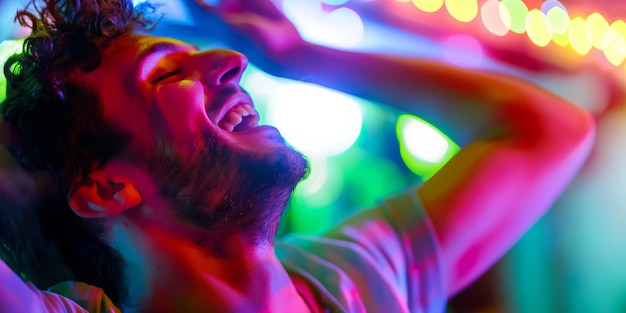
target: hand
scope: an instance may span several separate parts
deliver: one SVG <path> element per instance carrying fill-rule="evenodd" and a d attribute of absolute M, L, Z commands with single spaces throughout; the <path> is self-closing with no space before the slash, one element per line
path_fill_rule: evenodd
<path fill-rule="evenodd" d="M 187 0 L 191 13 L 200 29 L 211 32 L 210 36 L 218 36 L 229 44 L 235 49 L 245 54 L 257 65 L 263 67 L 264 64 L 270 66 L 274 65 L 285 55 L 304 42 L 293 24 L 285 17 L 271 0 L 221 0 L 219 4 L 213 5 L 206 4 L 203 0 Z M 202 10 L 195 10 L 198 6 Z"/>

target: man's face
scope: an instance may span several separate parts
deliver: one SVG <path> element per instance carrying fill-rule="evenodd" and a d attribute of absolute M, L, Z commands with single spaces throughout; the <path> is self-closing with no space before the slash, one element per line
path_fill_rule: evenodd
<path fill-rule="evenodd" d="M 276 222 L 290 193 L 306 171 L 306 163 L 300 154 L 288 148 L 276 128 L 258 125 L 258 115 L 249 96 L 239 85 L 240 78 L 247 65 L 247 59 L 239 53 L 225 50 L 199 51 L 194 47 L 176 40 L 138 35 L 128 35 L 118 39 L 103 52 L 102 63 L 95 71 L 75 77 L 100 96 L 105 120 L 128 132 L 133 137 L 126 153 L 130 159 L 147 169 L 160 187 L 161 196 L 170 202 L 182 219 L 208 229 L 225 231 L 232 229 L 254 232 Z"/>

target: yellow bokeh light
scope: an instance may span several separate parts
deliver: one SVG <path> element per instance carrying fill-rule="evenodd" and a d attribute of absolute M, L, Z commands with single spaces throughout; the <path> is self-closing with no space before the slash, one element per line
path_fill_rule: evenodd
<path fill-rule="evenodd" d="M 528 9 L 526 5 L 523 1 L 519 0 L 502 0 L 503 5 L 501 8 L 502 11 L 508 11 L 511 21 L 510 26 L 510 30 L 516 33 L 523 34 L 526 30 L 526 20 L 528 13 Z M 501 12 L 501 15 L 503 16 L 506 14 Z"/>
<path fill-rule="evenodd" d="M 430 13 L 438 11 L 443 5 L 444 4 L 444 0 L 411 0 L 414 5 L 419 9 L 425 12 L 429 12 Z"/>
<path fill-rule="evenodd" d="M 560 35 L 566 34 L 569 26 L 570 19 L 568 13 L 561 7 L 556 6 L 548 11 L 547 16 L 548 19 L 552 28 L 553 33 Z"/>
<path fill-rule="evenodd" d="M 620 32 L 613 28 L 609 28 L 604 36 L 603 43 L 603 52 L 607 60 L 613 65 L 618 66 L 623 62 L 626 55 L 626 42 L 624 38 Z"/>
<path fill-rule="evenodd" d="M 473 20 L 477 16 L 478 12 L 478 4 L 476 0 L 445 0 L 445 5 L 450 15 L 457 20 L 461 22 L 469 22 Z"/>
<path fill-rule="evenodd" d="M 533 9 L 528 13 L 526 27 L 528 36 L 532 42 L 536 45 L 540 47 L 544 47 L 548 45 L 552 38 L 552 31 L 547 17 L 541 10 L 537 9 Z"/>
<path fill-rule="evenodd" d="M 586 32 L 589 39 L 593 47 L 599 50 L 603 50 L 603 41 L 605 33 L 607 32 L 610 26 L 606 19 L 599 13 L 595 12 L 587 17 L 586 26 Z"/>
<path fill-rule="evenodd" d="M 610 29 L 614 30 L 620 35 L 622 39 L 626 42 L 626 22 L 625 22 L 622 20 L 617 20 L 611 24 Z M 623 52 L 626 56 L 626 51 L 624 51 Z"/>
<path fill-rule="evenodd" d="M 587 34 L 586 27 L 586 22 L 584 18 L 580 17 L 575 17 L 570 21 L 569 34 L 569 40 L 572 47 L 577 53 L 584 56 L 589 52 L 592 46 Z"/>
<path fill-rule="evenodd" d="M 488 31 L 497 36 L 503 36 L 507 34 L 509 30 L 511 23 L 511 18 L 508 10 L 500 8 L 503 6 L 501 2 L 497 0 L 487 0 L 481 8 L 481 18 L 484 25 Z"/>
<path fill-rule="evenodd" d="M 606 32 L 602 41 L 602 50 L 607 60 L 613 65 L 618 66 L 624 62 L 624 58 L 626 58 L 626 23 L 623 21 L 617 21 L 612 24 Z"/>
<path fill-rule="evenodd" d="M 562 47 L 563 47 L 567 46 L 570 42 L 569 37 L 569 33 L 567 32 L 563 34 L 558 34 L 553 32 L 552 40 L 558 45 Z"/>

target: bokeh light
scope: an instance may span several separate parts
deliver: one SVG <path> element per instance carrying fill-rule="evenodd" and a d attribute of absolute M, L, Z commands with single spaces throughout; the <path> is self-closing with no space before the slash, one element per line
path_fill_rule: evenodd
<path fill-rule="evenodd" d="M 523 34 L 526 30 L 526 20 L 528 13 L 528 9 L 526 5 L 523 1 L 519 0 L 502 0 L 501 11 L 505 11 L 507 13 L 501 12 L 502 18 L 505 21 L 506 15 L 510 16 L 511 21 L 510 26 L 510 30 L 516 33 Z"/>
<path fill-rule="evenodd" d="M 609 29 L 606 34 L 604 40 L 605 40 L 604 44 L 609 46 L 610 42 L 614 44 L 614 48 L 620 53 L 626 55 L 626 46 L 623 46 L 622 43 L 626 43 L 626 23 L 622 20 L 617 20 L 611 24 Z M 616 41 L 616 43 L 613 42 Z"/>
<path fill-rule="evenodd" d="M 560 1 L 556 0 L 545 0 L 541 5 L 541 11 L 545 14 L 547 15 L 549 11 L 556 7 L 558 7 L 562 9 L 563 11 L 567 11 L 566 8 Z"/>
<path fill-rule="evenodd" d="M 609 24 L 605 18 L 598 12 L 594 12 L 587 17 L 586 24 L 586 32 L 589 39 L 593 47 L 599 50 L 603 50 L 603 42 L 605 33 L 609 30 Z"/>
<path fill-rule="evenodd" d="M 603 40 L 603 48 L 602 50 L 607 60 L 613 65 L 618 66 L 623 62 L 626 55 L 626 43 L 620 31 L 615 28 L 611 27 L 606 31 Z"/>
<path fill-rule="evenodd" d="M 552 30 L 552 41 L 563 48 L 569 44 L 569 31 L 570 18 L 568 13 L 566 9 L 559 1 L 553 0 L 548 0 L 541 6 L 541 10 L 546 16 L 548 20 Z"/>
<path fill-rule="evenodd" d="M 553 33 L 552 38 L 553 42 L 562 47 L 565 47 L 570 44 L 569 38 L 569 32 L 565 32 L 567 33 L 561 34 Z"/>
<path fill-rule="evenodd" d="M 527 33 L 530 40 L 536 45 L 540 47 L 545 47 L 551 42 L 552 38 L 552 32 L 549 21 L 545 14 L 541 10 L 537 9 L 533 9 L 528 13 L 527 20 Z"/>
<path fill-rule="evenodd" d="M 326 231 L 336 223 L 337 219 L 336 214 L 341 209 L 341 205 L 337 204 L 337 200 L 344 190 L 344 176 L 342 170 L 324 158 L 320 157 L 310 157 L 309 159 L 311 170 L 309 177 L 297 186 L 290 201 L 288 213 L 290 231 L 311 234 L 319 234 Z"/>
<path fill-rule="evenodd" d="M 626 22 L 625 22 L 622 20 L 617 20 L 611 24 L 610 28 L 617 31 L 625 40 L 626 38 Z"/>
<path fill-rule="evenodd" d="M 269 97 L 266 110 L 268 122 L 278 128 L 287 142 L 307 155 L 315 155 L 332 156 L 342 153 L 353 145 L 359 136 L 362 125 L 362 115 L 359 104 L 352 98 L 332 90 L 315 85 L 295 82 L 286 85 Z"/>
<path fill-rule="evenodd" d="M 437 163 L 441 161 L 448 149 L 447 141 L 441 136 L 430 126 L 416 119 L 407 119 L 402 125 L 402 133 L 407 150 L 415 157 L 427 162 L 433 163 Z"/>
<path fill-rule="evenodd" d="M 553 33 L 561 35 L 566 33 L 568 29 L 570 20 L 569 16 L 566 10 L 560 6 L 554 6 L 546 12 L 542 8 L 542 12 L 546 15 L 552 29 Z"/>
<path fill-rule="evenodd" d="M 402 159 L 410 170 L 416 174 L 421 176 L 425 180 L 429 178 L 435 173 L 455 154 L 461 149 L 446 136 L 433 126 L 425 121 L 413 115 L 405 114 L 400 116 L 397 122 L 396 129 L 397 135 L 399 140 Z"/>
<path fill-rule="evenodd" d="M 22 48 L 23 40 L 5 40 L 0 43 L 0 65 L 4 68 L 5 61 L 12 55 L 21 52 Z M 6 97 L 6 82 L 7 84 L 6 78 L 4 75 L 4 71 L 0 71 L 0 102 L 4 101 Z"/>
<path fill-rule="evenodd" d="M 363 40 L 364 34 L 364 26 L 361 18 L 354 10 L 344 7 L 338 8 L 329 12 L 323 12 L 321 3 L 317 0 L 285 0 L 282 4 L 284 14 L 292 21 L 302 37 L 307 41 L 323 45 L 342 48 L 346 48 L 354 46 L 358 44 Z"/>
<path fill-rule="evenodd" d="M 477 16 L 478 12 L 478 4 L 476 0 L 445 0 L 445 5 L 449 13 L 452 17 L 458 21 L 463 22 L 469 22 L 473 20 Z"/>
<path fill-rule="evenodd" d="M 588 36 L 586 28 L 587 28 L 585 19 L 579 16 L 574 18 L 570 21 L 569 34 L 569 40 L 572 48 L 579 54 L 584 56 L 592 49 L 592 45 Z"/>
<path fill-rule="evenodd" d="M 487 29 L 488 31 L 497 36 L 502 36 L 506 35 L 509 31 L 511 23 L 511 17 L 508 10 L 504 9 L 502 3 L 498 0 L 487 0 L 481 8 L 481 17 L 483 24 Z"/>
<path fill-rule="evenodd" d="M 442 8 L 444 4 L 444 0 L 412 0 L 412 3 L 419 9 L 425 12 L 429 12 L 430 13 L 435 12 Z"/>
<path fill-rule="evenodd" d="M 307 156 L 309 162 L 310 170 L 308 177 L 299 184 L 294 192 L 294 196 L 299 197 L 307 207 L 321 207 L 333 203 L 339 196 L 343 188 L 343 176 L 338 174 L 343 172 L 336 168 L 328 169 L 333 166 L 325 157 L 317 156 Z"/>

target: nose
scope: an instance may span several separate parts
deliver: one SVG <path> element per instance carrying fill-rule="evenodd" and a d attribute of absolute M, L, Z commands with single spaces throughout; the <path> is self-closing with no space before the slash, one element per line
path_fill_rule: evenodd
<path fill-rule="evenodd" d="M 194 61 L 196 68 L 200 68 L 205 84 L 210 87 L 217 87 L 221 85 L 232 83 L 238 84 L 244 71 L 248 64 L 247 58 L 242 54 L 235 51 L 223 49 L 214 49 L 202 52 L 201 52 L 196 55 L 196 59 L 197 63 Z"/>

